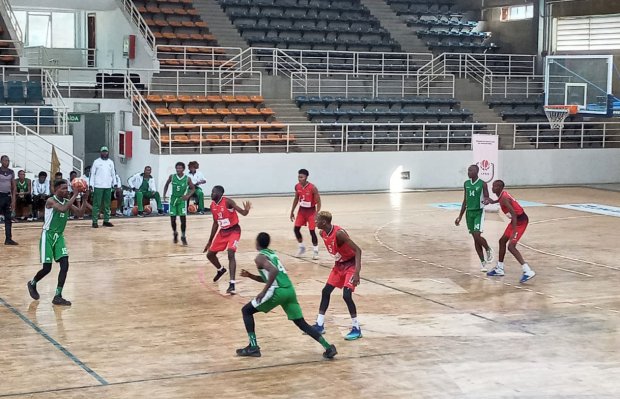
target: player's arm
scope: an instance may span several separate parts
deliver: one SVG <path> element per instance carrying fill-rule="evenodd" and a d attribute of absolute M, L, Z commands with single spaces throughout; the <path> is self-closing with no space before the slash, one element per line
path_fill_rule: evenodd
<path fill-rule="evenodd" d="M 269 276 L 268 280 L 265 285 L 262 291 L 256 296 L 256 300 L 260 302 L 265 295 L 273 284 L 276 278 L 278 273 L 278 269 L 270 262 L 266 256 L 259 254 L 255 260 L 258 268 L 266 270 Z M 263 281 L 260 278 L 256 281 Z"/>
<path fill-rule="evenodd" d="M 488 186 L 486 182 L 483 182 L 483 200 L 485 204 L 491 203 L 491 201 L 489 195 Z"/>
<path fill-rule="evenodd" d="M 339 246 L 347 244 L 355 251 L 355 271 L 353 276 L 351 282 L 355 287 L 360 283 L 361 261 L 362 251 L 360 247 L 356 244 L 353 241 L 347 233 L 343 230 L 339 230 L 336 235 L 337 242 Z"/>
<path fill-rule="evenodd" d="M 170 175 L 167 180 L 165 184 L 164 189 L 162 194 L 163 198 L 166 198 L 166 194 L 169 186 L 171 182 L 172 176 L 173 175 Z"/>
<path fill-rule="evenodd" d="M 252 273 L 244 269 L 242 269 L 241 274 L 242 277 L 250 278 L 251 279 L 258 282 L 263 282 L 263 279 L 259 276 Z M 263 269 L 262 263 L 266 258 L 264 255 L 260 254 L 255 258 L 255 262 L 256 264 L 258 269 Z"/>
<path fill-rule="evenodd" d="M 46 208 L 50 209 L 51 208 L 52 208 L 58 212 L 65 212 L 71 209 L 72 209 L 73 205 L 79 194 L 77 190 L 74 190 L 72 195 L 70 199 L 68 201 L 63 204 L 61 204 L 53 199 L 53 197 L 51 197 L 47 200 L 46 204 Z"/>
<path fill-rule="evenodd" d="M 499 200 L 500 203 L 503 208 L 508 209 L 509 212 L 511 217 L 511 222 L 513 230 L 512 238 L 511 236 L 510 239 L 514 239 L 517 233 L 517 216 L 515 211 L 512 205 L 508 199 L 504 197 Z"/>
<path fill-rule="evenodd" d="M 462 204 L 459 215 L 455 221 L 455 225 L 457 226 L 459 225 L 464 213 L 465 213 L 466 207 L 466 201 L 467 191 L 465 188 L 465 184 L 464 187 L 464 192 Z"/>
<path fill-rule="evenodd" d="M 229 209 L 232 208 L 236 210 L 239 213 L 244 216 L 247 216 L 252 206 L 251 202 L 249 201 L 244 201 L 243 204 L 243 208 L 239 207 L 232 199 L 227 199 L 227 206 Z"/>
<path fill-rule="evenodd" d="M 291 210 L 290 216 L 290 220 L 293 221 L 294 221 L 295 217 L 295 214 L 294 213 L 299 201 L 299 196 L 296 190 Z"/>
<path fill-rule="evenodd" d="M 208 251 L 215 236 L 217 232 L 219 227 L 217 221 L 215 213 L 213 213 L 213 222 L 211 231 L 209 239 L 203 251 L 203 252 L 207 252 Z"/>
<path fill-rule="evenodd" d="M 14 210 L 16 209 L 16 196 L 17 188 L 16 181 L 17 180 L 13 179 L 11 181 L 11 209 Z"/>
<path fill-rule="evenodd" d="M 190 198 L 192 197 L 192 196 L 195 192 L 196 188 L 190 178 L 187 179 L 188 183 L 189 189 L 188 193 L 184 196 L 182 197 L 184 201 L 186 201 Z"/>
<path fill-rule="evenodd" d="M 314 197 L 316 200 L 316 211 L 319 212 L 320 212 L 321 208 L 321 198 L 318 189 L 315 187 L 313 187 L 313 193 Z"/>

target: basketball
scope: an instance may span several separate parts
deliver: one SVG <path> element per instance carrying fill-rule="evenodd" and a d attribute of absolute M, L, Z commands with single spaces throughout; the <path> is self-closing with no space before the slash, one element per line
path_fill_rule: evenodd
<path fill-rule="evenodd" d="M 71 183 L 71 185 L 74 191 L 79 192 L 86 192 L 88 189 L 88 185 L 86 181 L 84 179 L 80 178 L 75 178 Z"/>
<path fill-rule="evenodd" d="M 143 213 L 146 215 L 148 215 L 152 213 L 152 207 L 150 205 L 146 205 L 145 204 Z"/>
<path fill-rule="evenodd" d="M 196 213 L 197 211 L 197 206 L 194 204 L 190 204 L 188 207 L 188 212 L 191 213 Z"/>
<path fill-rule="evenodd" d="M 137 216 L 138 214 L 138 210 L 137 206 L 134 206 L 131 211 L 131 212 L 133 216 Z"/>

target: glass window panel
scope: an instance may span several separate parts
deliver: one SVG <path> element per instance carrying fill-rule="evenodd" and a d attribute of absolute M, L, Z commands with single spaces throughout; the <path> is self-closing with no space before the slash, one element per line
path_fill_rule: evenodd
<path fill-rule="evenodd" d="M 75 48 L 75 13 L 56 12 L 52 12 L 52 47 L 57 48 Z"/>

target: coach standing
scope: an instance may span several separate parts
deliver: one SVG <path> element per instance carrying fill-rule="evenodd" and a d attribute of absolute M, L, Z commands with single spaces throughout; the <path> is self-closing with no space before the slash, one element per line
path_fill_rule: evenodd
<path fill-rule="evenodd" d="M 100 207 L 103 207 L 104 221 L 102 226 L 109 227 L 113 227 L 113 224 L 109 222 L 110 218 L 111 191 L 114 184 L 116 173 L 113 161 L 109 159 L 109 155 L 108 148 L 105 146 L 100 148 L 100 158 L 96 159 L 92 164 L 89 182 L 90 186 L 94 189 L 93 195 L 92 216 L 92 228 L 98 228 L 98 220 Z"/>
<path fill-rule="evenodd" d="M 0 213 L 4 216 L 5 230 L 5 245 L 18 245 L 18 243 L 12 240 L 12 212 L 15 208 L 16 200 L 16 191 L 15 175 L 14 171 L 9 168 L 9 157 L 3 154 L 0 158 Z"/>

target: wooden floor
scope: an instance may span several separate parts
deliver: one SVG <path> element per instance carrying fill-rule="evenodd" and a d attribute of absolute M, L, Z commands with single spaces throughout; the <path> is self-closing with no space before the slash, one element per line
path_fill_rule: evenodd
<path fill-rule="evenodd" d="M 548 205 L 527 208 L 531 222 L 520 250 L 538 274 L 529 284 L 519 286 L 520 266 L 508 255 L 505 278 L 491 279 L 481 274 L 466 228 L 452 225 L 458 211 L 434 208 L 430 204 L 461 201 L 461 192 L 441 192 L 324 196 L 324 208 L 334 213 L 334 223 L 345 227 L 364 251 L 362 282 L 355 296 L 365 338 L 354 342 L 343 341 L 350 322 L 339 291 L 335 292 L 326 319 L 326 338 L 337 345 L 339 354 L 333 362 L 321 359 L 322 348 L 287 320 L 281 310 L 255 316 L 263 358 L 236 358 L 235 349 L 248 344 L 239 309 L 261 288 L 258 283 L 242 279 L 236 297 L 224 297 L 226 281 L 215 287 L 211 282 L 214 271 L 201 253 L 211 225 L 210 215 L 189 217 L 189 248 L 173 245 L 167 217 L 117 220 L 115 229 L 90 229 L 88 220 L 69 223 L 66 234 L 71 266 L 64 294 L 75 306 L 64 310 L 51 305 L 58 267 L 39 286 L 41 301 L 30 300 L 25 284 L 39 268 L 37 247 L 41 224 L 19 224 L 14 235 L 20 247 L 0 247 L 0 397 L 29 398 L 244 398 L 248 397 L 315 398 L 612 398 L 620 398 L 620 234 L 620 218 L 559 208 L 556 204 L 593 203 L 620 207 L 620 193 L 584 188 L 512 190 L 516 198 Z M 307 320 L 314 323 L 322 287 L 332 264 L 323 248 L 319 262 L 291 257 L 297 248 L 287 216 L 292 198 L 258 198 L 250 215 L 241 219 L 243 234 L 238 257 L 239 267 L 253 269 L 253 239 L 260 230 L 269 232 L 295 284 Z M 506 223 L 498 214 L 488 214 L 485 235 L 495 248 Z"/>

